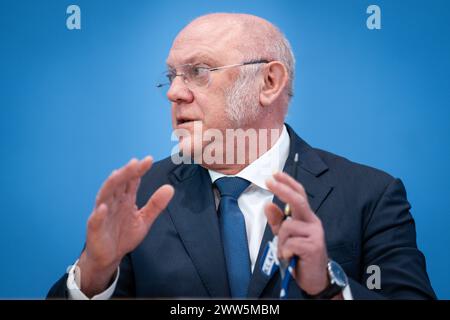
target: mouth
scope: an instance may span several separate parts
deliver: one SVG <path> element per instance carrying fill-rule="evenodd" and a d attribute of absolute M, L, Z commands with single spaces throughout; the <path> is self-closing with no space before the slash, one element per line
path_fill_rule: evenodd
<path fill-rule="evenodd" d="M 176 121 L 177 126 L 180 126 L 185 124 L 189 124 L 189 123 L 197 121 L 197 119 L 188 118 L 184 117 L 178 117 L 177 116 Z"/>

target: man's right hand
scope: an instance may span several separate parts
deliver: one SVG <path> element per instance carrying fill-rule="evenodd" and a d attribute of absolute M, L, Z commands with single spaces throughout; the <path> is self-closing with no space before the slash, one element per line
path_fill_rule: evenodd
<path fill-rule="evenodd" d="M 91 297 L 105 290 L 108 286 L 123 257 L 138 246 L 147 234 L 153 222 L 170 201 L 174 193 L 173 187 L 169 185 L 163 185 L 152 195 L 144 207 L 139 210 L 136 206 L 136 194 L 141 178 L 150 168 L 152 164 L 152 157 L 147 157 L 140 161 L 133 159 L 125 166 L 112 172 L 98 192 L 94 209 L 88 220 L 86 246 L 80 257 L 78 264 L 81 280 L 80 289 L 86 296 Z"/>

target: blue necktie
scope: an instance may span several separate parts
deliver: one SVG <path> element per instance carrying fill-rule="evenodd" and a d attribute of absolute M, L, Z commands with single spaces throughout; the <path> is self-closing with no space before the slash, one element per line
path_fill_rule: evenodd
<path fill-rule="evenodd" d="M 246 230 L 244 217 L 238 205 L 237 200 L 241 194 L 251 183 L 247 180 L 237 177 L 224 177 L 217 179 L 215 183 L 220 193 L 219 214 L 220 225 L 229 282 L 232 297 L 237 297 L 242 298 L 246 297 L 251 275 L 251 269 Z"/>

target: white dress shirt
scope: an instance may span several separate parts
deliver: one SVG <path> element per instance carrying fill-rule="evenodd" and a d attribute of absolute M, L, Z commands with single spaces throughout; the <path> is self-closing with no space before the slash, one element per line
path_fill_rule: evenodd
<path fill-rule="evenodd" d="M 234 176 L 243 178 L 251 182 L 249 186 L 241 195 L 238 200 L 238 204 L 244 216 L 245 220 L 249 252 L 251 263 L 251 270 L 253 272 L 265 229 L 267 221 L 264 211 L 264 206 L 273 200 L 273 194 L 268 189 L 266 185 L 266 180 L 272 177 L 273 173 L 283 170 L 284 166 L 289 154 L 290 140 L 286 127 L 284 125 L 282 132 L 274 146 Z M 77 286 L 77 274 L 74 272 L 76 264 L 70 269 L 67 282 L 69 298 L 74 299 L 88 299 Z M 93 299 L 109 299 L 112 295 L 115 289 L 119 275 L 119 269 L 113 283 L 108 289 L 92 298 Z M 224 176 L 224 174 L 210 170 L 208 170 L 213 184 L 218 179 Z M 344 299 L 351 300 L 352 296 L 348 286 L 343 290 Z M 217 209 L 220 200 L 220 196 L 218 191 L 215 187 L 215 200 Z"/>
<path fill-rule="evenodd" d="M 238 205 L 244 215 L 246 228 L 249 252 L 251 263 L 251 270 L 253 272 L 267 221 L 264 211 L 264 206 L 273 200 L 273 193 L 269 191 L 266 185 L 266 180 L 272 177 L 275 172 L 282 171 L 289 154 L 290 138 L 284 125 L 281 135 L 272 147 L 240 172 L 232 176 L 245 179 L 251 183 L 238 199 Z M 213 184 L 218 179 L 225 176 L 224 174 L 210 170 L 208 170 Z M 220 196 L 216 187 L 215 192 L 216 208 L 218 208 Z"/>

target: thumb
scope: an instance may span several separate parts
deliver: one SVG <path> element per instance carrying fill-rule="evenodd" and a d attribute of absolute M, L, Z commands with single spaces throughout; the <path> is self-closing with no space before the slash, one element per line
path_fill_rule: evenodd
<path fill-rule="evenodd" d="M 154 193 L 150 198 L 144 207 L 141 208 L 139 213 L 141 214 L 143 218 L 147 223 L 147 224 L 151 225 L 158 215 L 165 209 L 169 202 L 172 198 L 174 194 L 174 188 L 170 185 L 167 184 L 162 186 L 157 190 Z"/>

